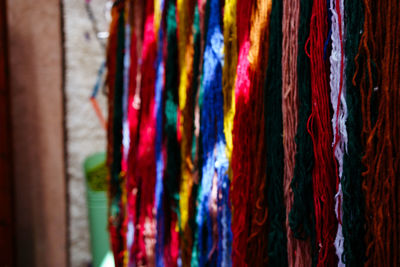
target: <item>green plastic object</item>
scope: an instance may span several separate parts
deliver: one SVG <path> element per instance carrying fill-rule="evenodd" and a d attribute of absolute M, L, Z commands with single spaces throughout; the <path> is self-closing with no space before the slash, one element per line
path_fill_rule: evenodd
<path fill-rule="evenodd" d="M 92 267 L 98 267 L 102 266 L 102 263 L 110 253 L 109 237 L 107 229 L 107 174 L 107 170 L 105 162 L 105 153 L 101 152 L 90 156 L 84 161 L 84 168 L 86 180 L 87 200 L 89 222 L 92 258 Z"/>

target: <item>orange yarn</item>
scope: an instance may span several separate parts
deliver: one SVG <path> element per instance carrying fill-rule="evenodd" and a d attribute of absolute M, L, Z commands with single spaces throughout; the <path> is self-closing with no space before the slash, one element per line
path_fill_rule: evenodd
<path fill-rule="evenodd" d="M 399 198 L 399 169 L 400 137 L 399 133 L 400 123 L 399 109 L 400 99 L 399 77 L 400 73 L 399 67 L 400 47 L 399 41 L 400 27 L 400 4 L 397 0 L 379 1 L 365 0 L 365 15 L 364 30 L 360 44 L 359 52 L 356 58 L 357 72 L 353 80 L 354 83 L 359 73 L 360 77 L 360 87 L 363 123 L 362 137 L 365 150 L 365 154 L 362 161 L 366 168 L 364 175 L 363 189 L 365 194 L 367 231 L 366 230 L 367 257 L 366 266 L 400 266 L 399 251 L 399 215 L 398 208 L 400 203 Z"/>

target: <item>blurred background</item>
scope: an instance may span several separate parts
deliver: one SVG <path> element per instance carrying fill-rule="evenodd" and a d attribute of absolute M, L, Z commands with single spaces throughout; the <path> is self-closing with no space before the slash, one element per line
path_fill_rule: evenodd
<path fill-rule="evenodd" d="M 106 119 L 106 91 L 104 87 L 104 77 L 105 47 L 108 35 L 109 12 L 113 2 L 105 0 L 62 0 L 56 1 L 34 0 L 0 0 L 0 203 L 0 266 L 113 266 L 106 259 L 108 248 L 105 215 L 106 210 L 104 159 L 105 143 L 104 116 Z"/>

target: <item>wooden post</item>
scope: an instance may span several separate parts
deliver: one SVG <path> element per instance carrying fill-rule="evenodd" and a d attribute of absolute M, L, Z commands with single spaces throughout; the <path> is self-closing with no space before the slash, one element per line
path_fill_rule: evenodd
<path fill-rule="evenodd" d="M 14 255 L 15 257 L 14 248 L 15 246 L 14 239 L 13 196 L 12 160 L 11 122 L 10 119 L 10 99 L 8 79 L 8 49 L 7 36 L 6 1 L 0 1 L 0 204 L 0 266 L 14 266 Z"/>

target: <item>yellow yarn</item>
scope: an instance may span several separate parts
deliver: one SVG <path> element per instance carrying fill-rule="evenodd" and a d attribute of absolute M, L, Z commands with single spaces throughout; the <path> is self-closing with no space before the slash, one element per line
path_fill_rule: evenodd
<path fill-rule="evenodd" d="M 156 42 L 158 39 L 158 34 L 161 22 L 162 15 L 161 8 L 161 1 L 159 0 L 154 0 L 154 24 L 155 32 Z"/>
<path fill-rule="evenodd" d="M 179 107 L 180 113 L 179 130 L 181 134 L 181 180 L 179 198 L 179 205 L 180 213 L 179 224 L 181 248 L 182 265 L 187 267 L 190 263 L 190 259 L 192 243 L 191 232 L 188 225 L 189 213 L 190 208 L 189 203 L 193 183 L 192 176 L 191 147 L 192 140 L 190 122 L 194 120 L 191 118 L 190 105 L 187 101 L 192 101 L 187 96 L 192 88 L 193 56 L 194 52 L 192 27 L 194 10 L 194 0 L 177 0 L 178 24 L 178 55 L 180 76 L 179 81 Z"/>
<path fill-rule="evenodd" d="M 223 21 L 224 25 L 224 61 L 222 81 L 223 82 L 224 110 L 224 130 L 226 142 L 226 151 L 229 162 L 231 162 L 231 156 L 233 147 L 232 138 L 232 134 L 235 111 L 235 92 L 236 70 L 238 58 L 237 36 L 236 25 L 236 8 L 237 0 L 226 0 L 225 4 Z M 232 179 L 232 171 L 230 163 L 229 165 L 229 178 Z"/>
<path fill-rule="evenodd" d="M 178 56 L 180 73 L 179 92 L 179 99 L 180 121 L 179 130 L 181 134 L 181 174 L 180 197 L 179 201 L 180 207 L 180 229 L 184 229 L 187 223 L 188 219 L 188 183 L 190 178 L 190 174 L 186 167 L 186 163 L 185 159 L 186 155 L 186 147 L 187 137 L 183 129 L 184 119 L 183 112 L 186 102 L 186 88 L 187 80 L 185 58 L 185 51 L 187 40 L 187 10 L 187 0 L 177 0 L 177 8 L 179 21 L 178 26 Z"/>
<path fill-rule="evenodd" d="M 187 77 L 187 71 L 186 69 L 188 64 L 185 61 L 186 48 L 189 38 L 188 38 L 191 27 L 188 23 L 188 12 L 189 14 L 188 8 L 189 0 L 177 0 L 178 22 L 178 55 L 180 76 L 179 89 L 179 106 L 181 113 L 185 107 L 186 101 Z M 181 118 L 180 128 L 182 128 L 183 122 L 183 118 Z"/>

